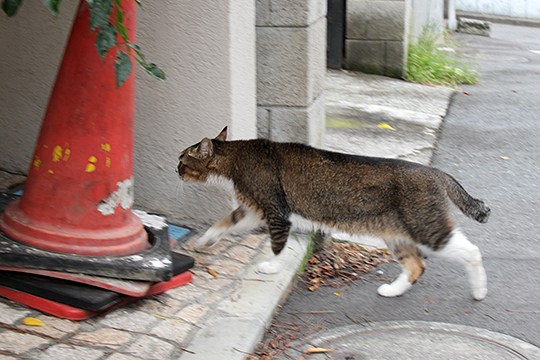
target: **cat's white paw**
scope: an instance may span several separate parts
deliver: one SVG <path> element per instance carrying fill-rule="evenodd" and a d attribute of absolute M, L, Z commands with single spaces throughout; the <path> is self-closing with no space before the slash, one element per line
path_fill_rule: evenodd
<path fill-rule="evenodd" d="M 400 293 L 396 291 L 396 289 L 389 284 L 382 284 L 377 290 L 378 294 L 384 297 L 395 297 L 401 295 Z"/>
<path fill-rule="evenodd" d="M 400 283 L 396 284 L 395 282 L 391 284 L 384 284 L 380 286 L 377 290 L 378 294 L 384 297 L 395 297 L 403 295 L 412 285 L 410 283 L 408 284 Z"/>
<path fill-rule="evenodd" d="M 280 262 L 276 261 L 265 261 L 258 264 L 257 269 L 258 272 L 266 274 L 274 274 L 278 273 L 281 269 L 281 265 Z"/>
<path fill-rule="evenodd" d="M 193 248 L 197 250 L 197 249 L 201 249 L 210 247 L 216 244 L 223 236 L 223 232 L 216 231 L 215 229 L 210 228 L 205 234 L 195 241 L 193 245 Z"/>
<path fill-rule="evenodd" d="M 481 288 L 476 288 L 472 290 L 472 295 L 475 300 L 480 301 L 484 299 L 486 297 L 487 293 L 487 287 L 479 287 Z"/>

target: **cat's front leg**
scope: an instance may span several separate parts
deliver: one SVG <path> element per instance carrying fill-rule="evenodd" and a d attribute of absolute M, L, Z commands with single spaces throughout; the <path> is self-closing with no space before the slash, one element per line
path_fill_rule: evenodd
<path fill-rule="evenodd" d="M 194 248 L 197 249 L 208 247 L 214 245 L 225 236 L 232 233 L 239 233 L 251 230 L 263 225 L 263 221 L 252 211 L 242 206 L 241 206 L 217 222 L 204 233 L 194 244 Z"/>
<path fill-rule="evenodd" d="M 290 221 L 279 218 L 269 221 L 268 227 L 270 233 L 272 250 L 275 256 L 271 259 L 258 264 L 258 269 L 259 273 L 272 274 L 278 273 L 282 269 L 284 260 L 286 256 L 286 250 L 285 245 L 289 235 L 291 225 Z"/>

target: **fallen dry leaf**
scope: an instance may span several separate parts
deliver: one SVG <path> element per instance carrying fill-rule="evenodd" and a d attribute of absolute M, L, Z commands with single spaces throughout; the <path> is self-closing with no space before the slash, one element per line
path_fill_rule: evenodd
<path fill-rule="evenodd" d="M 323 353 L 334 352 L 334 350 L 330 349 L 323 348 L 317 347 L 311 347 L 313 348 L 308 348 L 306 351 L 306 353 L 310 354 Z"/>
<path fill-rule="evenodd" d="M 27 317 L 22 320 L 22 322 L 23 324 L 29 326 L 45 326 L 45 324 L 40 320 L 36 318 L 28 317 Z"/>
<path fill-rule="evenodd" d="M 219 274 L 218 272 L 210 268 L 207 268 L 207 271 L 212 277 L 217 278 Z"/>
<path fill-rule="evenodd" d="M 388 130 L 394 130 L 396 129 L 392 127 L 392 126 L 387 123 L 379 123 L 377 126 L 378 128 Z"/>
<path fill-rule="evenodd" d="M 507 156 L 500 156 L 500 159 L 503 160 L 508 160 L 511 158 Z"/>
<path fill-rule="evenodd" d="M 361 275 L 369 272 L 381 264 L 393 261 L 388 250 L 368 250 L 360 245 L 352 243 L 336 241 L 332 241 L 322 250 L 311 257 L 307 262 L 305 271 L 303 275 L 308 290 L 313 291 L 317 290 L 321 286 L 339 286 L 344 282 L 360 279 Z"/>

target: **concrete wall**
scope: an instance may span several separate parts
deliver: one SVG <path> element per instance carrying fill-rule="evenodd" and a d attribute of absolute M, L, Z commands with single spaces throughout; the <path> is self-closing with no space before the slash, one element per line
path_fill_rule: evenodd
<path fill-rule="evenodd" d="M 401 77 L 405 74 L 408 46 L 409 41 L 414 41 L 421 33 L 425 25 L 431 25 L 443 32 L 444 26 L 444 0 L 347 0 L 347 14 L 345 52 L 345 68 L 394 77 Z"/>
<path fill-rule="evenodd" d="M 293 141 L 311 144 L 317 146 L 323 146 L 325 122 L 323 90 L 326 64 L 326 0 L 257 0 L 256 22 L 257 40 L 257 76 L 258 132 L 259 136 L 278 141 Z"/>
<path fill-rule="evenodd" d="M 445 3 L 444 0 L 411 0 L 411 8 L 412 10 L 410 18 L 410 39 L 413 41 L 421 35 L 425 26 L 429 26 L 438 31 L 442 34 L 445 26 L 444 19 L 444 7 Z"/>
<path fill-rule="evenodd" d="M 487 14 L 536 19 L 540 19 L 540 0 L 456 0 L 456 9 L 464 11 L 475 12 Z"/>
<path fill-rule="evenodd" d="M 207 136 L 216 136 L 225 125 L 229 125 L 232 138 L 256 138 L 255 31 L 255 6 L 252 0 L 214 1 L 210 2 L 162 0 L 157 7 L 146 6 L 139 10 L 138 41 L 150 60 L 157 63 L 166 71 L 167 81 L 159 82 L 138 71 L 136 106 L 135 182 L 136 206 L 168 215 L 172 221 L 192 226 L 211 223 L 231 209 L 231 194 L 219 188 L 204 188 L 180 183 L 174 172 L 178 155 L 181 150 Z M 0 168 L 11 171 L 26 172 L 65 42 L 76 2 L 62 2 L 60 17 L 54 21 L 42 5 L 25 2 L 15 18 L 0 17 L 0 85 Z"/>
<path fill-rule="evenodd" d="M 346 38 L 345 45 L 345 68 L 394 77 L 403 77 L 407 53 L 409 24 L 409 19 L 411 11 L 411 5 L 410 0 L 347 0 Z"/>

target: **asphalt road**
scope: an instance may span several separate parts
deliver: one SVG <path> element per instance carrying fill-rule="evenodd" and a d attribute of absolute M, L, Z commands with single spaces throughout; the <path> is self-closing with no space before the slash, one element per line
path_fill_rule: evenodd
<path fill-rule="evenodd" d="M 388 264 L 381 267 L 384 273 L 380 275 L 373 273 L 340 289 L 322 287 L 314 292 L 308 292 L 300 282 L 275 318 L 274 334 L 294 330 L 297 337 L 301 338 L 318 330 L 330 329 L 340 326 L 385 321 L 414 320 L 442 322 L 474 326 L 511 335 L 540 347 L 540 225 L 540 144 L 540 29 L 500 25 L 494 25 L 491 38 L 459 34 L 457 39 L 466 45 L 467 53 L 478 63 L 481 74 L 480 84 L 465 87 L 455 95 L 444 123 L 432 164 L 454 175 L 474 197 L 485 199 L 492 209 L 492 215 L 487 225 L 479 224 L 459 214 L 457 218 L 464 232 L 482 251 L 488 278 L 489 291 L 486 300 L 478 302 L 471 298 L 464 271 L 461 267 L 433 258 L 427 259 L 427 271 L 421 279 L 410 291 L 400 298 L 384 298 L 377 295 L 376 290 L 379 285 L 392 279 L 400 272 L 397 264 Z"/>

